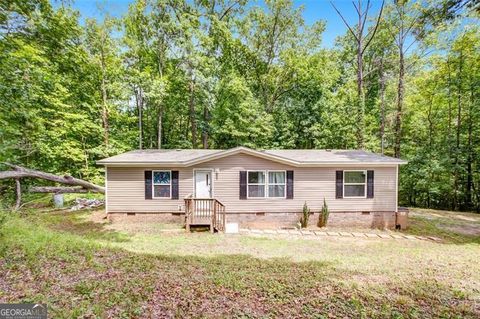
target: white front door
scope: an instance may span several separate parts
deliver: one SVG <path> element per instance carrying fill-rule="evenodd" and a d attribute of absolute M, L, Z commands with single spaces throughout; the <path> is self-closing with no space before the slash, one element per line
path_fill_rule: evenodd
<path fill-rule="evenodd" d="M 195 173 L 195 197 L 198 198 L 212 198 L 212 171 L 208 170 L 196 170 Z"/>

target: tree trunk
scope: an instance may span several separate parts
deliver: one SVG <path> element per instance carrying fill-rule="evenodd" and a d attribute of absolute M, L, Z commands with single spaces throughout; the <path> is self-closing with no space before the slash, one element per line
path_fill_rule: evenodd
<path fill-rule="evenodd" d="M 163 64 L 164 66 L 163 60 L 165 56 L 165 45 L 164 47 L 165 39 L 165 34 L 159 28 L 158 39 L 159 39 L 158 44 L 158 73 L 161 80 L 163 80 Z M 159 107 L 157 129 L 157 148 L 160 149 L 162 148 L 162 138 L 163 118 L 163 96 L 159 103 Z"/>
<path fill-rule="evenodd" d="M 448 77 L 448 117 L 446 143 L 448 145 L 448 149 L 449 159 L 453 158 L 452 157 L 451 135 L 452 111 L 452 90 L 451 85 L 452 87 L 451 75 L 450 60 L 448 57 L 447 61 Z"/>
<path fill-rule="evenodd" d="M 107 148 L 109 144 L 109 125 L 108 102 L 108 98 L 106 84 L 106 66 L 104 52 L 102 46 L 101 53 L 101 57 L 102 79 L 101 84 L 102 106 L 102 122 L 104 130 L 104 143 Z"/>
<path fill-rule="evenodd" d="M 474 155 L 473 154 L 472 136 L 473 132 L 472 109 L 475 102 L 474 94 L 473 79 L 470 79 L 471 86 L 470 89 L 470 99 L 468 115 L 468 122 L 467 145 L 467 149 L 466 168 L 467 176 L 465 198 L 465 209 L 471 209 L 473 205 L 472 204 L 473 175 L 473 171 L 472 168 Z"/>
<path fill-rule="evenodd" d="M 36 186 L 28 188 L 30 189 L 28 190 L 33 193 L 52 193 L 56 194 L 71 193 L 80 193 L 97 192 L 96 190 L 88 189 L 81 187 L 73 187 L 51 186 Z"/>
<path fill-rule="evenodd" d="M 403 44 L 401 44 L 399 51 L 399 73 L 397 93 L 397 105 L 395 127 L 394 155 L 396 158 L 400 158 L 401 154 L 401 149 L 402 127 L 402 117 L 404 94 L 404 80 L 405 70 L 404 59 Z"/>
<path fill-rule="evenodd" d="M 357 146 L 360 150 L 364 148 L 365 114 L 365 96 L 363 82 L 363 54 L 371 42 L 375 35 L 382 15 L 384 4 L 383 0 L 380 11 L 376 22 L 373 27 L 373 33 L 369 36 L 370 32 L 364 37 L 363 33 L 366 21 L 368 20 L 368 12 L 370 8 L 370 0 L 368 1 L 364 12 L 362 9 L 362 1 L 358 0 L 357 4 L 353 3 L 357 13 L 358 21 L 355 32 L 350 26 L 340 12 L 331 1 L 331 3 L 335 10 L 339 15 L 356 41 L 357 43 L 357 117 L 356 115 L 357 123 L 356 132 Z"/>
<path fill-rule="evenodd" d="M 136 107 L 137 105 L 138 115 L 138 119 L 139 139 L 139 149 L 143 149 L 143 99 L 142 90 L 139 86 L 135 89 Z"/>
<path fill-rule="evenodd" d="M 458 210 L 460 205 L 459 204 L 458 194 L 459 188 L 459 167 L 460 141 L 460 136 L 462 121 L 461 123 L 462 109 L 462 98 L 463 92 L 462 88 L 463 56 L 462 52 L 460 52 L 459 62 L 459 66 L 457 90 L 457 106 L 456 141 L 455 160 L 454 165 L 454 190 L 453 209 Z"/>
<path fill-rule="evenodd" d="M 163 117 L 163 108 L 160 106 L 158 118 L 158 133 L 157 148 L 160 149 L 162 148 L 162 135 Z"/>
<path fill-rule="evenodd" d="M 204 106 L 203 118 L 204 124 L 203 122 L 202 135 L 202 144 L 204 149 L 208 149 L 208 140 L 209 136 L 208 129 L 209 113 L 207 105 Z"/>
<path fill-rule="evenodd" d="M 363 22 L 362 15 L 359 15 L 358 26 L 358 30 L 357 63 L 357 96 L 358 100 L 357 119 L 357 145 L 359 149 L 364 149 L 364 130 L 365 122 L 364 124 L 365 102 L 365 98 L 363 88 L 363 41 L 362 28 Z M 359 11 L 361 12 L 361 1 L 358 2 Z"/>
<path fill-rule="evenodd" d="M 195 84 L 194 79 L 192 74 L 190 81 L 189 88 L 190 97 L 189 104 L 189 112 L 191 125 L 191 129 L 192 147 L 194 150 L 197 146 L 197 125 L 196 121 L 195 100 Z"/>
<path fill-rule="evenodd" d="M 385 125 L 385 76 L 383 64 L 384 63 L 383 56 L 380 63 L 380 71 L 379 69 L 380 75 L 380 143 L 381 153 L 383 156 L 384 152 L 384 150 L 385 142 L 384 144 Z"/>

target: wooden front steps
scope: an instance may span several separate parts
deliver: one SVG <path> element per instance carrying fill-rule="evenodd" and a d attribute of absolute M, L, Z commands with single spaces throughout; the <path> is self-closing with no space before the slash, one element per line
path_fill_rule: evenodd
<path fill-rule="evenodd" d="M 197 198 L 189 197 L 185 199 L 186 230 L 190 232 L 190 226 L 209 226 L 212 233 L 216 231 L 221 232 L 225 232 L 225 206 L 221 202 L 214 198 Z"/>

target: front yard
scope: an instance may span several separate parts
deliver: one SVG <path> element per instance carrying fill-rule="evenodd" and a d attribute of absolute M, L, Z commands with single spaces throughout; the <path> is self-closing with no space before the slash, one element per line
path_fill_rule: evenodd
<path fill-rule="evenodd" d="M 20 217 L 13 213 L 0 213 L 0 302 L 46 302 L 52 317 L 317 317 L 394 317 L 480 317 L 480 215 L 417 210 L 412 214 L 410 234 L 435 236 L 444 239 L 440 244 L 432 241 L 331 237 L 314 240 L 292 238 L 273 238 L 164 231 L 168 226 L 157 224 L 131 225 L 127 224 L 111 224 L 100 218 L 103 212 L 46 212 L 31 210 Z"/>

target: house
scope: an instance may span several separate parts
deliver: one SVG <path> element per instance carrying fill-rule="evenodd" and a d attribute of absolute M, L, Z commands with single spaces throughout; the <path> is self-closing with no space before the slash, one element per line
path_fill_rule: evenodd
<path fill-rule="evenodd" d="M 201 149 L 139 150 L 132 151 L 98 161 L 105 166 L 106 182 L 106 211 L 109 216 L 127 215 L 152 216 L 160 220 L 169 221 L 187 222 L 187 229 L 190 225 L 203 224 L 210 225 L 211 229 L 223 230 L 226 223 L 237 223 L 242 227 L 282 227 L 294 226 L 299 220 L 305 202 L 314 214 L 320 211 L 325 200 L 330 211 L 329 226 L 356 226 L 389 228 L 402 227 L 398 217 L 398 168 L 406 161 L 361 150 L 255 150 L 244 147 L 237 147 L 226 150 Z"/>

